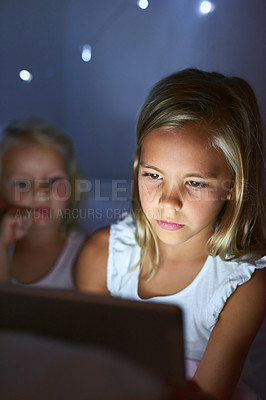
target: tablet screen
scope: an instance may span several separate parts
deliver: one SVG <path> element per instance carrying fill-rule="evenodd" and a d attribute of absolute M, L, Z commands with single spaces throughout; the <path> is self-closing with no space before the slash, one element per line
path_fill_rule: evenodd
<path fill-rule="evenodd" d="M 99 345 L 117 351 L 146 367 L 156 373 L 167 382 L 181 385 L 185 384 L 184 350 L 182 316 L 182 310 L 176 306 L 147 302 L 141 302 L 116 298 L 107 296 L 102 296 L 59 290 L 28 288 L 12 285 L 0 284 L 0 329 L 25 331 L 66 341 Z"/>

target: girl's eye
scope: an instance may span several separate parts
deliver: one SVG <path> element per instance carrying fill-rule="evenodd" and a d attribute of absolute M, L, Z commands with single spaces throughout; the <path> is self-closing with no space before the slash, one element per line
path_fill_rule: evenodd
<path fill-rule="evenodd" d="M 154 173 L 145 173 L 144 176 L 146 176 L 150 178 L 150 179 L 155 181 L 161 179 L 162 177 L 161 175 Z"/>
<path fill-rule="evenodd" d="M 16 180 L 15 182 L 15 186 L 19 188 L 20 189 L 30 189 L 31 186 L 31 182 L 28 180 Z"/>
<path fill-rule="evenodd" d="M 187 184 L 192 188 L 195 189 L 199 189 L 206 188 L 208 185 L 206 183 L 190 180 L 186 182 L 188 183 Z"/>
<path fill-rule="evenodd" d="M 50 178 L 47 180 L 48 184 L 52 185 L 56 182 L 63 179 L 64 178 L 58 177 L 52 177 L 54 178 Z"/>

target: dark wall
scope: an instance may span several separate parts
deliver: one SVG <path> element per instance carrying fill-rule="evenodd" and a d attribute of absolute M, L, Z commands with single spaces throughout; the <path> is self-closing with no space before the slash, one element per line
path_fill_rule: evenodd
<path fill-rule="evenodd" d="M 216 8 L 211 14 L 201 15 L 198 10 L 200 2 L 196 0 L 150 0 L 150 7 L 144 11 L 138 8 L 135 0 L 57 0 L 0 0 L 0 126 L 5 125 L 10 119 L 26 116 L 41 116 L 47 118 L 61 127 L 73 138 L 84 175 L 91 178 L 131 179 L 131 170 L 135 145 L 135 126 L 139 109 L 149 88 L 165 75 L 186 67 L 196 67 L 240 76 L 248 80 L 256 91 L 264 121 L 266 117 L 266 23 L 266 0 L 213 0 Z M 91 43 L 93 52 L 90 63 L 84 63 L 80 57 L 80 48 L 83 43 Z M 23 67 L 33 72 L 33 81 L 28 84 L 19 80 L 18 73 Z"/>

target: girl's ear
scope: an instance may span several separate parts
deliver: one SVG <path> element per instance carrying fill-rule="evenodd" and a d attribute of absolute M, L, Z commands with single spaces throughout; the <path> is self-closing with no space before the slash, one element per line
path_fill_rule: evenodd
<path fill-rule="evenodd" d="M 228 186 L 228 192 L 226 198 L 226 200 L 230 200 L 232 199 L 232 195 L 234 188 L 235 182 L 232 180 L 231 180 Z"/>
<path fill-rule="evenodd" d="M 226 200 L 231 200 L 232 198 L 232 190 L 230 190 L 227 195 L 226 198 Z"/>
<path fill-rule="evenodd" d="M 225 182 L 225 187 L 227 192 L 226 196 L 226 200 L 232 200 L 234 188 L 235 186 L 235 181 L 232 179 L 230 179 Z"/>

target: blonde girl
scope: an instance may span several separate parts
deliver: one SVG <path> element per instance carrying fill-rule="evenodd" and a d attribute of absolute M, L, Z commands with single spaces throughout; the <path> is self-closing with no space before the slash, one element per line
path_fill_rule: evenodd
<path fill-rule="evenodd" d="M 236 77 L 226 77 L 221 74 L 188 69 L 165 78 L 155 85 L 149 94 L 140 113 L 137 129 L 137 148 L 134 167 L 133 212 L 115 225 L 98 231 L 90 238 L 81 255 L 76 272 L 76 284 L 79 289 L 143 301 L 155 301 L 179 305 L 184 310 L 187 368 L 188 376 L 192 376 L 202 392 L 218 400 L 239 399 L 258 399 L 249 387 L 240 389 L 239 383 L 242 370 L 249 385 L 258 390 L 243 366 L 251 345 L 262 323 L 265 312 L 265 208 L 263 184 L 263 139 L 261 121 L 255 95 L 246 81 Z"/>
<path fill-rule="evenodd" d="M 74 289 L 73 266 L 79 251 L 86 237 L 85 233 L 76 226 L 76 221 L 71 212 L 76 206 L 80 196 L 78 181 L 80 177 L 72 143 L 70 139 L 45 120 L 37 119 L 29 119 L 11 122 L 4 130 L 0 146 L 1 174 L 0 197 L 1 216 L 0 235 L 0 247 L 1 257 L 0 276 L 2 281 L 10 281 L 14 283 L 42 287 Z"/>

